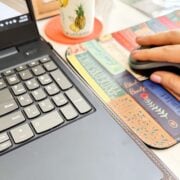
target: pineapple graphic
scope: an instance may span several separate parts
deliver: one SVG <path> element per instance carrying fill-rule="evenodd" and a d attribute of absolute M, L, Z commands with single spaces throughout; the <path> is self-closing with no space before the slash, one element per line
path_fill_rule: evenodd
<path fill-rule="evenodd" d="M 60 5 L 60 7 L 66 7 L 68 5 L 68 1 L 70 0 L 58 0 Z"/>
<path fill-rule="evenodd" d="M 79 32 L 80 31 L 79 27 L 76 26 L 74 22 L 73 24 L 70 25 L 70 29 L 74 32 Z"/>
<path fill-rule="evenodd" d="M 79 29 L 83 29 L 85 27 L 86 23 L 86 19 L 84 13 L 83 7 L 81 4 L 76 11 L 77 18 L 76 16 L 75 20 L 75 24 L 78 28 L 79 26 Z"/>
<path fill-rule="evenodd" d="M 84 10 L 82 5 L 79 5 L 77 9 L 75 10 L 76 14 L 75 20 L 74 20 L 73 24 L 70 25 L 70 29 L 75 32 L 79 32 L 80 30 L 84 29 L 84 28 L 86 24 L 86 19 L 84 14 Z"/>

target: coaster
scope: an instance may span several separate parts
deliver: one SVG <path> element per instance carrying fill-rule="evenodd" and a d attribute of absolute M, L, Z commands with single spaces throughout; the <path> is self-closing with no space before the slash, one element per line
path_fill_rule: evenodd
<path fill-rule="evenodd" d="M 56 42 L 57 42 L 65 44 L 75 44 L 80 43 L 91 40 L 91 39 L 95 39 L 95 38 L 99 37 L 100 33 L 102 32 L 102 28 L 103 28 L 102 24 L 99 20 L 95 18 L 94 24 L 94 28 L 93 32 L 89 35 L 85 37 L 79 38 L 71 38 L 64 35 L 61 25 L 60 20 L 60 16 L 55 16 L 57 17 L 52 18 L 47 24 L 45 28 L 45 34 L 52 40 Z"/>

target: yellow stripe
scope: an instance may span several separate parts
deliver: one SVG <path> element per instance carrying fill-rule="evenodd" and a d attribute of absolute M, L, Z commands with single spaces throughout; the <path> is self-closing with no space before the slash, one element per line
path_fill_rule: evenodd
<path fill-rule="evenodd" d="M 79 62 L 77 58 L 75 57 L 77 56 L 72 55 L 67 57 L 69 58 L 68 59 L 70 62 L 79 73 L 88 83 L 95 91 L 98 95 L 98 96 L 102 98 L 102 100 L 106 103 L 110 101 L 110 98 L 108 96 L 100 86 L 96 83 L 94 79 L 92 79 L 92 78 L 84 68 Z"/>

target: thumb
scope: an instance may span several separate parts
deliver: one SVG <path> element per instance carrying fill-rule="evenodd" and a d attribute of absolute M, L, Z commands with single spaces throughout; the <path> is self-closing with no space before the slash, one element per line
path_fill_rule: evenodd
<path fill-rule="evenodd" d="M 173 73 L 162 71 L 158 71 L 154 73 L 150 76 L 150 79 L 156 83 L 161 84 L 163 86 L 169 91 L 179 100 L 180 100 L 180 76 Z"/>

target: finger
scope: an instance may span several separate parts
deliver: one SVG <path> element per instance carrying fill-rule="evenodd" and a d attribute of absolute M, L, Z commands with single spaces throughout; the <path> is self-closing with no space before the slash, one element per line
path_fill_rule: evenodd
<path fill-rule="evenodd" d="M 179 94 L 176 94 L 172 91 L 167 88 L 166 90 L 170 92 L 179 102 L 180 100 L 180 96 L 177 95 Z"/>
<path fill-rule="evenodd" d="M 174 31 L 169 31 L 158 33 L 152 35 L 142 36 L 137 37 L 136 40 L 138 44 L 147 46 L 150 45 L 158 45 L 156 46 L 162 45 L 179 44 L 180 42 L 180 30 L 172 30 Z"/>
<path fill-rule="evenodd" d="M 166 88 L 168 90 L 179 100 L 180 100 L 180 76 L 169 72 L 161 71 L 160 71 L 153 73 L 150 77 L 150 79 L 156 83 L 160 84 Z"/>
<path fill-rule="evenodd" d="M 178 56 L 178 55 L 180 51 L 180 44 L 178 45 L 172 45 L 156 47 L 147 49 L 140 50 L 136 50 L 132 52 L 132 57 L 135 59 L 144 61 L 149 60 L 147 61 L 152 61 L 167 62 L 180 63 L 180 56 Z"/>

